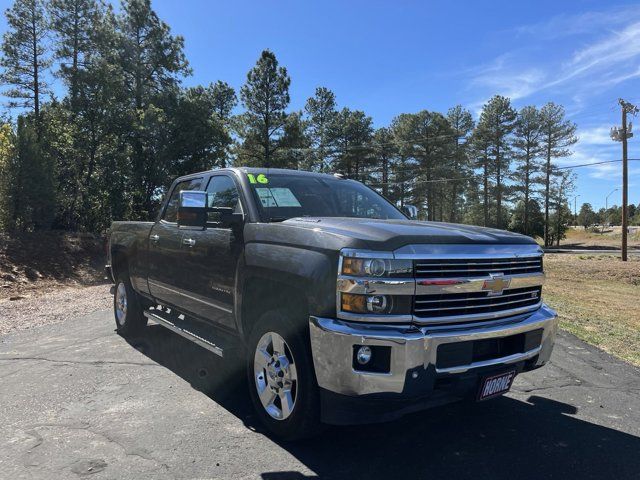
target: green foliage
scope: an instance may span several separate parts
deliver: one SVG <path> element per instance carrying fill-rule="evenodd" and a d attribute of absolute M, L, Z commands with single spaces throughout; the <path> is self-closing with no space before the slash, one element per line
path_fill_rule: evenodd
<path fill-rule="evenodd" d="M 590 203 L 584 203 L 581 207 L 577 219 L 577 223 L 582 226 L 586 229 L 597 222 L 596 214 L 592 207 Z"/>
<path fill-rule="evenodd" d="M 332 134 L 336 131 L 332 127 L 336 120 L 337 113 L 335 96 L 333 92 L 325 87 L 318 87 L 315 91 L 315 95 L 307 100 L 305 107 L 305 112 L 308 118 L 308 134 L 310 141 L 310 146 L 314 148 L 307 153 L 306 159 L 303 165 L 306 169 L 324 171 L 330 169 L 331 150 L 335 142 Z"/>
<path fill-rule="evenodd" d="M 28 231 L 48 229 L 52 225 L 55 213 L 55 195 L 56 189 L 53 163 L 51 158 L 43 148 L 38 140 L 34 120 L 22 117 L 18 118 L 15 152 L 9 163 L 9 170 L 7 194 L 9 205 L 6 222 L 11 230 L 15 229 Z"/>
<path fill-rule="evenodd" d="M 530 199 L 528 207 L 526 209 L 523 200 L 519 200 L 516 204 L 511 214 L 508 230 L 534 237 L 542 237 L 544 233 L 544 216 L 539 204 L 536 200 Z M 525 211 L 526 213 L 526 222 L 525 219 Z"/>
<path fill-rule="evenodd" d="M 542 181 L 540 174 L 542 169 L 540 158 L 541 150 L 541 114 L 535 106 L 526 106 L 519 111 L 514 127 L 512 147 L 516 166 L 511 175 L 514 185 L 512 189 L 519 201 L 518 205 L 522 207 L 522 229 L 518 230 L 525 234 L 538 235 L 537 226 L 530 222 L 531 216 L 538 213 L 529 211 L 530 206 L 538 206 L 537 202 L 531 203 L 538 193 L 538 188 Z"/>
<path fill-rule="evenodd" d="M 349 178 L 360 179 L 366 175 L 366 169 L 370 166 L 371 160 L 369 143 L 373 134 L 372 118 L 366 115 L 363 111 L 351 110 L 345 107 L 336 114 L 329 127 L 329 133 L 334 143 L 334 156 L 332 168 L 336 172 L 344 174 Z"/>
<path fill-rule="evenodd" d="M 241 100 L 247 111 L 240 117 L 241 129 L 241 136 L 245 139 L 239 148 L 238 158 L 240 163 L 268 167 L 284 166 L 281 159 L 275 157 L 275 152 L 282 147 L 282 142 L 287 121 L 287 115 L 285 111 L 290 101 L 289 91 L 290 81 L 286 68 L 280 67 L 274 53 L 268 50 L 264 50 L 254 67 L 247 73 L 247 81 L 240 91 Z"/>
<path fill-rule="evenodd" d="M 577 138 L 575 134 L 577 126 L 572 122 L 565 119 L 565 112 L 562 106 L 549 102 L 543 106 L 540 111 L 541 133 L 540 141 L 545 161 L 544 167 L 545 205 L 545 229 L 546 227 L 544 242 L 545 246 L 550 246 L 553 242 L 551 231 L 552 227 L 549 215 L 551 200 L 551 185 L 555 177 L 561 174 L 553 167 L 552 159 L 569 156 L 571 153 L 569 147 L 577 142 Z M 555 239 L 558 240 L 557 234 Z"/>
<path fill-rule="evenodd" d="M 517 113 L 512 107 L 508 98 L 497 95 L 489 100 L 483 107 L 479 121 L 478 130 L 483 142 L 485 141 L 486 159 L 489 163 L 486 167 L 486 174 L 492 174 L 495 179 L 494 189 L 496 202 L 495 207 L 495 221 L 492 226 L 503 229 L 503 200 L 506 192 L 505 179 L 509 174 L 511 159 L 511 147 L 509 137 L 514 128 Z"/>
<path fill-rule="evenodd" d="M 545 200 L 548 216 L 548 240 L 557 241 L 570 217 L 565 208 L 573 181 L 552 168 L 552 159 L 568 155 L 575 140 L 575 126 L 565 120 L 562 107 L 549 103 L 539 110 L 532 106 L 515 111 L 507 97 L 494 96 L 484 106 L 477 126 L 470 112 L 458 104 L 444 114 L 426 109 L 397 115 L 389 126 L 374 129 L 373 119 L 365 112 L 338 105 L 333 91 L 319 86 L 300 111 L 289 111 L 291 79 L 272 51 L 263 51 L 240 90 L 240 112 L 235 89 L 223 81 L 185 88 L 180 82 L 191 73 L 184 52 L 184 39 L 172 32 L 151 7 L 150 0 L 124 0 L 116 10 L 105 0 L 47 0 L 47 9 L 43 0 L 16 0 L 6 14 L 8 28 L 3 38 L 0 76 L 7 85 L 11 105 L 21 107 L 17 121 L 0 124 L 0 229 L 31 230 L 47 228 L 100 231 L 116 219 L 152 219 L 168 185 L 176 176 L 234 164 L 337 172 L 372 186 L 398 205 L 415 204 L 421 218 L 438 221 L 464 222 L 509 228 L 532 235 L 540 233 L 540 198 Z M 50 90 L 43 78 L 52 78 L 66 89 L 60 100 L 42 97 Z M 613 208 L 600 216 L 617 218 Z M 54 59 L 52 77 L 47 70 Z M 630 210 L 632 221 L 640 214 Z"/>
<path fill-rule="evenodd" d="M 16 0 L 11 8 L 5 12 L 9 30 L 3 35 L 2 46 L 2 56 L 0 63 L 2 70 L 0 77 L 1 82 L 11 87 L 4 94 L 11 99 L 9 106 L 14 107 L 33 108 L 37 123 L 39 121 L 41 97 L 48 92 L 48 86 L 44 79 L 44 72 L 50 65 L 50 60 L 45 43 L 45 37 L 48 31 L 43 0 Z"/>

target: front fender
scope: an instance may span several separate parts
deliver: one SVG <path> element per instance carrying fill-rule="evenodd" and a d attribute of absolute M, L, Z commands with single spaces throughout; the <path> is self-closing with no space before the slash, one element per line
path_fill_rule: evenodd
<path fill-rule="evenodd" d="M 245 246 L 245 279 L 259 277 L 268 289 L 270 283 L 274 284 L 274 288 L 278 288 L 279 284 L 286 284 L 304 293 L 310 310 L 310 314 L 315 314 L 321 312 L 326 315 L 335 314 L 336 288 L 338 252 L 322 251 L 284 245 L 260 243 L 252 243 Z M 273 291 L 273 295 L 280 295 L 284 292 Z"/>

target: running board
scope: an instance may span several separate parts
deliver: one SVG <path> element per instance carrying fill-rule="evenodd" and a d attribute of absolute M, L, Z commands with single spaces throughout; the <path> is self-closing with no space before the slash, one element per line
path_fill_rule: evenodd
<path fill-rule="evenodd" d="M 145 310 L 143 315 L 164 327 L 193 342 L 217 355 L 223 358 L 223 349 L 210 341 L 176 324 L 174 317 L 173 319 L 166 318 L 161 310 Z"/>

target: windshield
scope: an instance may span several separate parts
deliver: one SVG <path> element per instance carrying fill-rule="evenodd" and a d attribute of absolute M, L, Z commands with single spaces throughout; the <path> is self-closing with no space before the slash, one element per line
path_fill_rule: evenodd
<path fill-rule="evenodd" d="M 404 215 L 380 195 L 358 182 L 327 177 L 279 174 L 251 174 L 247 174 L 255 199 L 261 210 L 264 218 L 270 221 L 281 221 L 295 217 L 351 217 L 381 219 L 407 219 Z"/>

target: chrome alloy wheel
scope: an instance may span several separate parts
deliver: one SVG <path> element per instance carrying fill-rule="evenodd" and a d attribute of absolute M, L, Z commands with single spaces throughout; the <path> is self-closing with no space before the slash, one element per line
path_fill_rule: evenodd
<path fill-rule="evenodd" d="M 127 307 L 127 296 L 125 284 L 122 282 L 120 282 L 117 287 L 115 295 L 115 313 L 117 321 L 119 326 L 124 326 L 126 321 Z"/>
<path fill-rule="evenodd" d="M 267 332 L 259 339 L 254 356 L 254 372 L 255 384 L 259 398 L 266 412 L 274 419 L 283 420 L 291 415 L 295 407 L 297 392 L 297 373 L 293 356 L 289 347 L 281 336 L 274 332 Z"/>

